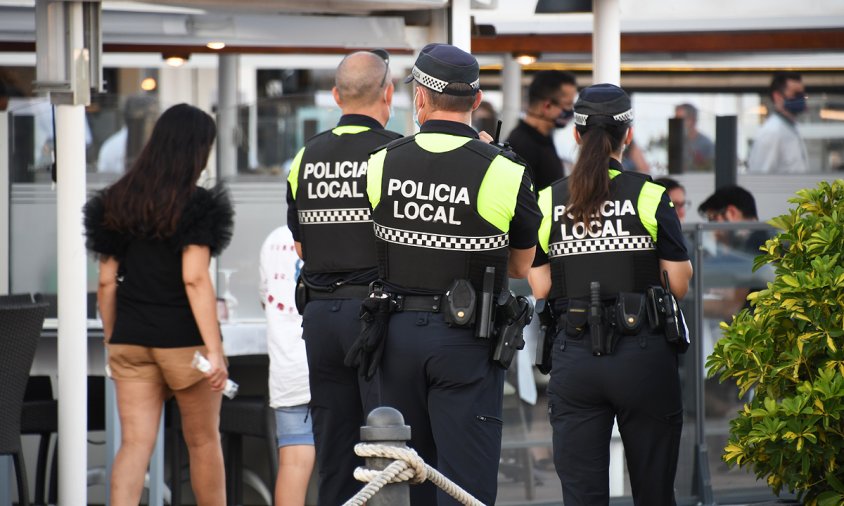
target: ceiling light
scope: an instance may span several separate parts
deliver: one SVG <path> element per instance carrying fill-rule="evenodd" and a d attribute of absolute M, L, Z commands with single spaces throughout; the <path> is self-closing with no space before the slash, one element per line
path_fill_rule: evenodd
<path fill-rule="evenodd" d="M 147 91 L 152 91 L 156 89 L 157 83 L 155 79 L 151 77 L 147 77 L 141 81 L 140 86 L 142 90 Z"/>
<path fill-rule="evenodd" d="M 820 110 L 820 119 L 839 121 L 844 121 L 844 110 L 836 109 L 824 108 Z"/>
<path fill-rule="evenodd" d="M 530 65 L 536 62 L 538 58 L 538 54 L 534 53 L 517 53 L 513 55 L 516 62 L 523 66 Z"/>
<path fill-rule="evenodd" d="M 179 67 L 185 64 L 188 60 L 190 55 L 187 53 L 162 53 L 162 56 L 165 61 L 167 65 L 174 67 Z"/>
<path fill-rule="evenodd" d="M 211 41 L 206 44 L 206 47 L 213 50 L 220 50 L 226 47 L 226 43 L 221 41 Z"/>

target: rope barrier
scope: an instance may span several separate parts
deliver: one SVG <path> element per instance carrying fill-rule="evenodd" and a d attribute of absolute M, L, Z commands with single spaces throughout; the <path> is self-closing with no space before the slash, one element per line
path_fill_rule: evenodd
<path fill-rule="evenodd" d="M 464 505 L 475 506 L 484 506 L 482 503 L 438 471 L 424 462 L 413 449 L 376 444 L 360 443 L 355 446 L 355 453 L 361 457 L 377 457 L 395 460 L 381 471 L 358 467 L 353 474 L 357 480 L 368 483 L 364 488 L 346 502 L 343 506 L 362 506 L 387 484 L 407 481 L 413 484 L 420 484 L 427 480 L 431 482 Z"/>

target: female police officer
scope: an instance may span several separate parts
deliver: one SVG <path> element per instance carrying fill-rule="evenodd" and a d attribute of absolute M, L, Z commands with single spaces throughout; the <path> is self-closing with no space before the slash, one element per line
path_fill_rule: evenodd
<path fill-rule="evenodd" d="M 676 214 L 663 188 L 642 175 L 621 171 L 621 151 L 632 141 L 632 111 L 629 96 L 620 88 L 610 84 L 596 84 L 583 90 L 575 106 L 576 139 L 581 151 L 571 175 L 539 193 L 539 204 L 543 214 L 536 260 L 529 278 L 537 300 L 546 297 L 558 316 L 557 333 L 553 343 L 551 380 L 548 386 L 555 466 L 561 481 L 566 506 L 609 504 L 608 482 L 609 448 L 613 421 L 616 417 L 624 444 L 635 505 L 674 505 L 673 488 L 682 424 L 682 407 L 676 353 L 687 344 L 685 335 L 676 331 L 685 325 L 671 317 L 674 301 L 660 285 L 664 277 L 675 297 L 685 296 L 692 271 Z"/>

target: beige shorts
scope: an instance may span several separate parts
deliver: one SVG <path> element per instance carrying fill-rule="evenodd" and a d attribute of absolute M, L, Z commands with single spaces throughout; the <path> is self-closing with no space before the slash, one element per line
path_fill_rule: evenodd
<path fill-rule="evenodd" d="M 201 346 L 170 348 L 158 348 L 124 344 L 108 344 L 108 363 L 112 378 L 119 380 L 166 384 L 173 391 L 185 389 L 205 379 L 205 375 L 192 366 L 193 354 L 197 350 L 206 355 L 206 348 Z"/>

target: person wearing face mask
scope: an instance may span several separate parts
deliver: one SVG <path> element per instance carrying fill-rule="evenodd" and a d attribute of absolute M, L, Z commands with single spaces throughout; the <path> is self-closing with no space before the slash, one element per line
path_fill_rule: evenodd
<path fill-rule="evenodd" d="M 527 162 L 529 173 L 533 181 L 537 193 L 564 175 L 563 164 L 557 153 L 552 136 L 554 130 L 565 127 L 570 121 L 573 115 L 573 104 L 577 93 L 576 78 L 572 73 L 553 70 L 536 72 L 528 89 L 528 107 L 524 117 L 512 131 L 507 141 L 515 152 Z"/>
<path fill-rule="evenodd" d="M 353 476 L 354 469 L 364 461 L 355 455 L 353 448 L 359 437 L 359 429 L 377 398 L 377 383 L 364 381 L 358 377 L 356 369 L 344 366 L 344 358 L 358 336 L 360 302 L 368 293 L 368 285 L 377 278 L 377 264 L 371 216 L 366 196 L 366 176 L 369 153 L 402 135 L 383 129 L 389 119 L 394 87 L 390 74 L 388 53 L 383 50 L 355 52 L 345 57 L 336 69 L 333 97 L 343 113 L 336 127 L 316 135 L 307 141 L 294 158 L 288 178 L 287 203 L 287 221 L 295 242 L 297 252 L 304 262 L 297 286 L 296 305 L 303 317 L 303 337 L 306 347 L 311 395 L 310 405 L 319 475 L 319 505 L 340 505 L 361 488 Z"/>
<path fill-rule="evenodd" d="M 806 111 L 807 105 L 805 91 L 800 74 L 793 72 L 776 72 L 773 77 L 770 87 L 770 95 L 773 109 L 765 122 L 758 130 L 748 158 L 748 170 L 752 173 L 788 173 L 793 174 L 810 172 L 805 144 L 796 127 L 797 117 Z"/>
<path fill-rule="evenodd" d="M 377 340 L 383 351 L 370 362 L 380 369 L 382 404 L 398 409 L 412 430 L 410 444 L 422 458 L 486 505 L 495 503 L 501 446 L 504 369 L 492 360 L 493 337 L 484 330 L 484 292 L 496 296 L 507 289 L 508 277 L 525 278 L 533 258 L 540 215 L 525 167 L 502 147 L 482 141 L 471 125 L 471 114 L 482 101 L 477 60 L 470 54 L 450 44 L 430 44 L 421 49 L 406 83 L 414 82 L 414 108 L 421 125 L 420 133 L 393 142 L 370 156 L 367 174 L 367 191 L 372 208 L 380 279 L 362 308 L 367 311 L 372 301 L 385 301 L 390 308 L 378 308 L 376 314 L 387 314 L 389 325 L 383 324 Z M 419 506 L 459 504 L 447 494 L 428 482 L 410 488 L 411 505 Z M 499 317 L 491 326 L 504 324 Z"/>

